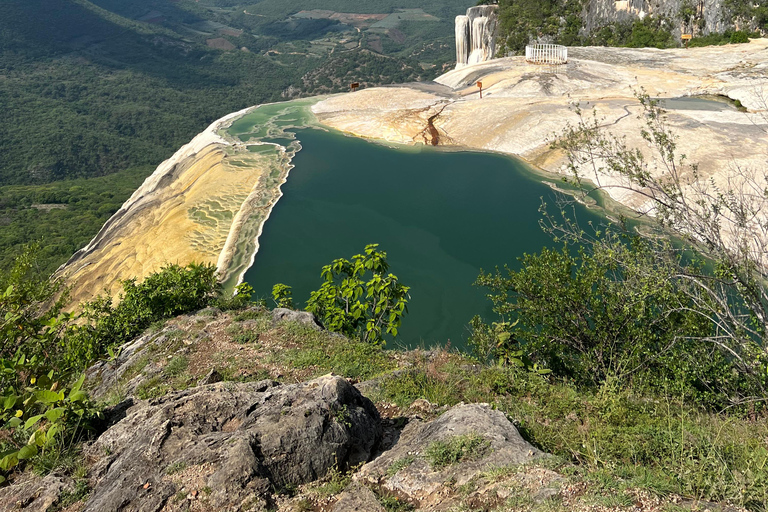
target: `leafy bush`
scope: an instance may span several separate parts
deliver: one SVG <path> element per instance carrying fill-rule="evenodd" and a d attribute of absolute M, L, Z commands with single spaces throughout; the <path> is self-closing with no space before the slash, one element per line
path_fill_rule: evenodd
<path fill-rule="evenodd" d="M 216 302 L 214 304 L 223 310 L 235 310 L 242 309 L 250 305 L 254 290 L 250 284 L 243 282 L 236 286 L 233 295 L 229 297 L 220 296 Z"/>
<path fill-rule="evenodd" d="M 389 266 L 386 260 L 386 252 L 377 250 L 378 244 L 370 244 L 365 247 L 365 254 L 354 255 L 351 261 L 340 258 L 323 267 L 321 274 L 325 281 L 319 289 L 311 293 L 307 305 L 307 310 L 317 315 L 329 330 L 360 339 L 373 344 L 382 343 L 384 333 L 397 336 L 402 318 L 407 312 L 407 303 L 409 299 L 409 287 L 400 284 L 397 277 L 388 273 Z M 283 284 L 276 284 L 273 288 L 273 296 L 279 304 L 290 304 L 290 287 Z"/>
<path fill-rule="evenodd" d="M 12 359 L 0 359 L 0 425 L 6 433 L 0 439 L 0 483 L 6 479 L 2 473 L 8 473 L 22 462 L 71 445 L 80 440 L 92 419 L 100 414 L 89 402 L 86 392 L 81 389 L 85 378 L 84 374 L 68 387 L 66 377 L 53 370 L 46 372 L 37 357 L 27 358 L 22 354 Z"/>
<path fill-rule="evenodd" d="M 54 357 L 59 347 L 56 342 L 70 316 L 61 313 L 67 294 L 61 294 L 57 301 L 56 296 L 63 291 L 60 283 L 52 281 L 41 275 L 37 271 L 34 255 L 40 247 L 32 245 L 19 255 L 10 271 L 6 274 L 0 273 L 0 358 L 9 358 L 14 356 L 21 348 L 27 356 Z"/>
<path fill-rule="evenodd" d="M 742 31 L 734 31 L 730 36 L 729 41 L 731 44 L 748 43 L 749 41 L 749 36 L 746 32 Z"/>
<path fill-rule="evenodd" d="M 170 264 L 139 283 L 134 279 L 124 281 L 119 304 L 113 305 L 111 296 L 103 296 L 83 305 L 79 315 L 61 313 L 66 297 L 60 286 L 35 273 L 34 246 L 23 253 L 9 274 L 0 273 L 0 284 L 3 290 L 0 294 L 0 470 L 6 475 L 25 461 L 46 461 L 47 470 L 55 467 L 58 453 L 68 450 L 79 442 L 88 428 L 90 420 L 99 413 L 90 404 L 82 388 L 84 376 L 72 382 L 75 375 L 95 360 L 137 335 L 155 321 L 202 308 L 217 301 L 220 293 L 213 265 L 191 264 L 185 267 Z M 187 360 L 177 359 L 168 364 L 168 375 L 183 374 Z M 233 303 L 246 302 L 250 297 L 247 287 L 241 287 L 242 299 L 230 299 Z"/>
<path fill-rule="evenodd" d="M 112 297 L 104 295 L 82 305 L 81 318 L 87 322 L 83 325 L 74 325 L 67 331 L 67 340 L 70 350 L 68 362 L 74 367 L 81 367 L 104 354 L 109 347 L 114 347 L 130 340 L 156 321 L 203 308 L 214 303 L 220 295 L 220 287 L 216 279 L 214 265 L 192 263 L 184 267 L 175 264 L 167 265 L 157 272 L 149 275 L 140 284 L 134 279 L 123 281 L 123 291 L 119 296 L 117 305 L 113 305 Z"/>
<path fill-rule="evenodd" d="M 624 139 L 606 132 L 596 117 L 588 121 L 578 109 L 579 125 L 570 128 L 554 146 L 566 151 L 574 182 L 591 191 L 584 179 L 591 179 L 601 188 L 621 187 L 622 191 L 631 191 L 648 200 L 651 217 L 659 230 L 675 229 L 681 247 L 673 250 L 669 244 L 661 244 L 646 235 L 644 243 L 650 247 L 651 263 L 665 269 L 658 277 L 667 276 L 681 302 L 678 307 L 668 303 L 658 312 L 663 315 L 692 314 L 712 328 L 679 333 L 675 346 L 689 349 L 671 349 L 684 362 L 688 353 L 697 354 L 689 365 L 698 373 L 696 389 L 717 400 L 727 400 L 732 405 L 765 404 L 768 385 L 768 359 L 764 348 L 768 342 L 768 250 L 767 221 L 764 212 L 768 203 L 764 194 L 754 194 L 750 190 L 764 190 L 765 169 L 737 167 L 731 170 L 724 186 L 701 178 L 697 167 L 677 152 L 677 138 L 667 125 L 665 112 L 642 91 L 636 95 L 643 109 L 644 128 L 640 133 L 653 155 L 647 160 L 639 149 L 628 147 Z M 576 244 L 584 244 L 594 249 L 602 242 L 588 239 L 576 225 L 556 226 L 560 234 Z M 710 261 L 708 267 L 683 265 L 685 252 L 703 255 Z M 607 171 L 618 178 L 617 185 L 601 185 L 601 175 Z M 673 358 L 667 368 L 677 363 Z"/>
<path fill-rule="evenodd" d="M 536 370 L 547 369 L 580 385 L 597 386 L 609 380 L 637 388 L 652 389 L 684 397 L 710 408 L 729 405 L 732 396 L 759 392 L 747 379 L 735 372 L 729 357 L 715 346 L 698 340 L 711 334 L 714 327 L 711 319 L 699 313 L 708 297 L 695 295 L 683 274 L 701 274 L 701 269 L 692 263 L 684 264 L 680 255 L 667 244 L 623 233 L 599 232 L 600 238 L 575 250 L 567 245 L 560 250 L 544 249 L 537 255 L 526 255 L 520 259 L 522 268 L 481 274 L 476 283 L 487 288 L 496 313 L 515 322 L 495 323 L 497 344 L 489 350 L 496 358 L 522 366 L 537 362 Z M 488 327 L 475 323 L 473 343 L 478 346 L 478 334 L 488 333 Z"/>

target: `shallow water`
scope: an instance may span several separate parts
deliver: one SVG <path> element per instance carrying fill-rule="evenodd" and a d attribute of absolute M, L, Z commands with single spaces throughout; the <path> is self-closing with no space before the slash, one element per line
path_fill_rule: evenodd
<path fill-rule="evenodd" d="M 738 110 L 729 99 L 715 96 L 692 96 L 690 97 L 666 98 L 659 98 L 659 104 L 662 108 L 670 110 L 690 110 L 717 111 Z"/>
<path fill-rule="evenodd" d="M 555 193 L 517 161 L 497 154 L 448 151 L 423 147 L 394 149 L 360 139 L 314 129 L 299 129 L 295 133 L 303 148 L 293 159 L 294 168 L 282 188 L 283 195 L 265 225 L 255 261 L 244 277 L 261 297 L 269 297 L 273 284 L 280 282 L 293 286 L 294 301 L 301 307 L 311 291 L 321 286 L 320 268 L 334 259 L 361 253 L 366 244 L 377 243 L 387 252 L 391 271 L 410 287 L 412 298 L 396 344 L 412 346 L 439 344 L 464 347 L 468 322 L 476 313 L 489 319 L 493 316 L 483 290 L 472 285 L 482 267 L 487 270 L 508 263 L 513 267 L 524 252 L 537 252 L 551 241 L 538 225 L 542 198 L 552 205 Z M 579 206 L 576 211 L 581 222 L 599 221 L 598 216 Z"/>

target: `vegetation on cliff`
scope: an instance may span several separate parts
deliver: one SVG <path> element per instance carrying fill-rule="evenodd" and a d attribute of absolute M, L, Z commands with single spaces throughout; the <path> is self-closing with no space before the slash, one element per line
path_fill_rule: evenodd
<path fill-rule="evenodd" d="M 683 2 L 679 11 L 671 17 L 651 14 L 641 18 L 610 22 L 597 20 L 593 29 L 588 32 L 585 28 L 587 24 L 584 17 L 588 12 L 586 3 L 582 0 L 499 0 L 499 36 L 505 50 L 513 54 L 521 54 L 530 42 L 540 40 L 571 46 L 583 46 L 587 45 L 666 48 L 680 46 L 680 41 L 673 39 L 673 32 L 682 24 L 689 33 L 695 33 L 697 37 L 689 42 L 689 46 L 698 46 L 747 42 L 749 37 L 759 37 L 761 31 L 768 31 L 768 9 L 758 3 L 739 0 L 729 0 L 723 3 L 723 19 L 728 20 L 728 28 L 722 33 L 713 33 L 706 36 L 701 35 L 704 20 L 693 2 Z"/>

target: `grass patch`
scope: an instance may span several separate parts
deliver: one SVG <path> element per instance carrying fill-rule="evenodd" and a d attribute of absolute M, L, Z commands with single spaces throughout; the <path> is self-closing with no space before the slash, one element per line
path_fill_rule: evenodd
<path fill-rule="evenodd" d="M 266 318 L 271 319 L 269 311 L 264 310 L 260 309 L 245 309 L 247 310 L 241 311 L 234 315 L 233 321 L 237 322 L 241 322 L 249 320 L 260 320 Z"/>
<path fill-rule="evenodd" d="M 65 509 L 70 506 L 79 501 L 86 501 L 90 493 L 87 476 L 89 470 L 85 464 L 79 464 L 72 473 L 72 477 L 74 481 L 74 486 L 72 490 L 64 489 L 61 494 L 58 501 L 55 505 L 53 510 L 57 511 Z"/>
<path fill-rule="evenodd" d="M 480 458 L 490 450 L 490 442 L 481 436 L 475 433 L 471 433 L 452 437 L 445 441 L 437 441 L 430 444 L 426 449 L 424 454 L 432 469 L 441 469 L 447 466 L 458 463 L 465 460 L 470 460 Z"/>
<path fill-rule="evenodd" d="M 341 493 L 349 484 L 351 480 L 351 473 L 343 472 L 334 466 L 328 473 L 325 478 L 323 483 L 315 489 L 315 493 L 323 497 L 333 496 Z"/>
<path fill-rule="evenodd" d="M 181 472 L 187 468 L 187 463 L 183 461 L 178 461 L 173 463 L 166 467 L 165 471 L 166 475 L 172 475 Z"/>
<path fill-rule="evenodd" d="M 189 365 L 189 362 L 186 356 L 174 356 L 168 363 L 164 370 L 166 374 L 172 377 L 178 377 L 182 375 L 187 369 Z"/>
<path fill-rule="evenodd" d="M 390 494 L 383 489 L 374 489 L 373 490 L 377 497 L 377 499 L 383 508 L 388 512 L 410 512 L 417 509 L 410 503 L 400 499 L 396 496 Z"/>
<path fill-rule="evenodd" d="M 260 337 L 260 333 L 252 330 L 246 330 L 232 337 L 233 342 L 240 344 L 248 344 L 257 343 Z"/>
<path fill-rule="evenodd" d="M 328 332 L 316 331 L 298 324 L 284 323 L 274 330 L 274 335 L 286 345 L 295 347 L 276 351 L 271 354 L 271 361 L 300 370 L 311 370 L 311 378 L 332 372 L 351 378 L 365 380 L 395 368 L 396 364 L 391 354 L 379 346 L 346 339 Z"/>
<path fill-rule="evenodd" d="M 137 397 L 142 400 L 147 400 L 161 397 L 168 393 L 171 389 L 167 384 L 163 383 L 163 380 L 159 377 L 155 377 L 148 380 L 137 387 L 135 392 Z"/>
<path fill-rule="evenodd" d="M 399 459 L 393 462 L 387 469 L 387 476 L 393 476 L 401 470 L 411 465 L 414 461 L 415 457 L 411 456 L 407 456 Z"/>

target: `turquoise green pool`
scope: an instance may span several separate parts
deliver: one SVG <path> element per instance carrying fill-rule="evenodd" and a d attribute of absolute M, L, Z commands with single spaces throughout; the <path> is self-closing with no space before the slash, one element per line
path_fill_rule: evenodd
<path fill-rule="evenodd" d="M 282 188 L 283 195 L 265 225 L 253 265 L 244 276 L 260 296 L 269 297 L 273 284 L 281 282 L 292 286 L 297 306 L 303 306 L 310 292 L 321 285 L 320 268 L 336 258 L 359 254 L 367 243 L 378 243 L 387 253 L 392 272 L 411 288 L 411 302 L 398 339 L 389 345 L 428 346 L 437 344 L 463 348 L 468 334 L 466 324 L 476 313 L 490 319 L 493 315 L 483 290 L 472 285 L 479 272 L 509 263 L 512 267 L 524 252 L 535 252 L 552 242 L 539 226 L 541 200 L 553 202 L 555 192 L 513 159 L 489 153 L 458 152 L 429 148 L 394 149 L 351 137 L 310 128 L 295 130 L 303 149 L 292 159 L 295 166 Z M 593 213 L 579 206 L 576 214 L 581 222 L 601 220 Z"/>

